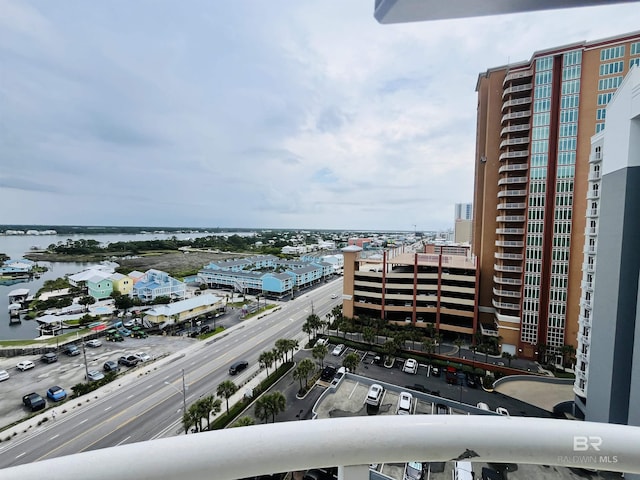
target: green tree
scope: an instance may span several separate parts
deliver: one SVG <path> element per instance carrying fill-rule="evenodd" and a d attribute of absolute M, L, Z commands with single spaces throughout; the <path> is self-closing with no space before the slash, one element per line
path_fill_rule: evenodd
<path fill-rule="evenodd" d="M 267 395 L 264 395 L 256 400 L 254 412 L 256 417 L 266 423 L 270 415 L 270 408 L 268 400 Z"/>
<path fill-rule="evenodd" d="M 88 295 L 81 297 L 78 302 L 81 305 L 85 306 L 92 305 L 95 303 L 96 303 L 96 299 Z"/>
<path fill-rule="evenodd" d="M 514 357 L 513 355 L 507 352 L 503 352 L 502 354 L 502 358 L 506 359 L 508 362 L 508 366 L 511 367 L 511 362 Z"/>
<path fill-rule="evenodd" d="M 383 344 L 382 348 L 384 353 L 389 357 L 393 356 L 396 352 L 397 351 L 397 347 L 396 343 L 392 340 L 388 340 Z"/>
<path fill-rule="evenodd" d="M 199 420 L 197 416 L 196 409 L 190 409 L 186 412 L 183 412 L 182 423 L 186 434 L 188 433 L 190 428 L 195 427 L 197 432 Z"/>
<path fill-rule="evenodd" d="M 275 347 L 279 353 L 279 358 L 284 358 L 285 363 L 287 361 L 288 343 L 288 339 L 278 339 L 275 343 Z"/>
<path fill-rule="evenodd" d="M 273 351 L 269 350 L 270 351 L 264 351 L 260 354 L 259 359 L 259 363 L 261 367 L 266 369 L 267 373 L 267 376 L 269 376 L 269 368 L 272 367 L 275 359 L 275 356 Z"/>
<path fill-rule="evenodd" d="M 371 346 L 375 338 L 375 331 L 372 327 L 368 326 L 365 326 L 363 330 L 363 340 Z"/>
<path fill-rule="evenodd" d="M 305 388 L 309 387 L 308 386 L 308 379 L 309 375 L 313 373 L 317 369 L 315 364 L 310 358 L 304 358 L 298 365 L 296 369 L 299 373 L 297 373 L 304 378 L 305 382 Z M 302 391 L 302 386 L 301 389 Z"/>
<path fill-rule="evenodd" d="M 462 349 L 461 347 L 463 346 L 464 342 L 460 337 L 458 337 L 454 340 L 454 344 L 458 349 L 458 353 L 460 359 L 461 357 Z"/>
<path fill-rule="evenodd" d="M 308 335 L 308 339 L 310 345 L 311 342 L 311 334 L 313 330 L 310 324 L 308 319 L 303 323 L 302 327 L 302 331 Z"/>
<path fill-rule="evenodd" d="M 324 368 L 324 359 L 328 352 L 328 348 L 327 345 L 319 343 L 314 346 L 312 351 L 312 355 L 314 359 L 319 360 L 321 364 L 321 368 Z"/>
<path fill-rule="evenodd" d="M 343 360 L 342 365 L 351 372 L 355 372 L 355 371 L 360 360 L 357 354 L 352 352 L 345 356 Z"/>
<path fill-rule="evenodd" d="M 226 402 L 226 406 L 227 416 L 229 413 L 229 398 L 239 390 L 236 384 L 230 380 L 225 380 L 218 385 L 216 392 L 218 396 L 225 398 Z"/>
<path fill-rule="evenodd" d="M 435 354 L 435 341 L 431 338 L 425 338 L 422 344 L 424 352 L 428 354 L 430 357 L 434 352 Z"/>
<path fill-rule="evenodd" d="M 255 422 L 253 418 L 249 416 L 244 416 L 239 418 L 231 425 L 232 429 L 233 427 L 237 427 L 250 426 L 255 424 Z"/>
<path fill-rule="evenodd" d="M 266 395 L 269 410 L 272 417 L 272 422 L 275 423 L 275 419 L 278 413 L 285 411 L 286 407 L 286 397 L 280 391 L 275 391 L 270 394 Z"/>
<path fill-rule="evenodd" d="M 206 419 L 207 423 L 207 430 L 210 430 L 210 416 L 212 413 L 215 415 L 221 412 L 221 400 L 217 398 L 216 399 L 213 395 L 209 395 L 197 401 L 200 405 L 201 413 Z"/>
<path fill-rule="evenodd" d="M 287 342 L 287 351 L 291 352 L 291 359 L 293 362 L 293 358 L 295 350 L 299 347 L 299 343 L 297 340 L 293 339 L 288 339 Z"/>
<path fill-rule="evenodd" d="M 438 348 L 438 353 L 441 354 L 441 347 L 443 339 L 443 336 L 439 333 L 437 333 L 433 338 Z"/>

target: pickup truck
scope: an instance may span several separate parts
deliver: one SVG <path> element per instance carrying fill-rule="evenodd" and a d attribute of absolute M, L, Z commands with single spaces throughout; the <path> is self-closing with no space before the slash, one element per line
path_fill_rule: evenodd
<path fill-rule="evenodd" d="M 36 393 L 31 393 L 23 396 L 23 404 L 28 407 L 32 411 L 37 411 L 46 408 L 46 403 L 43 397 Z"/>

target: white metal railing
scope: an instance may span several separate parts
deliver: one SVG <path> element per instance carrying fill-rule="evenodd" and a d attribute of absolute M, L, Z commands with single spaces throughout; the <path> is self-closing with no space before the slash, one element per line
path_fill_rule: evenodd
<path fill-rule="evenodd" d="M 514 164 L 504 165 L 500 167 L 498 172 L 501 173 L 509 171 L 521 171 L 528 170 L 528 164 L 526 163 L 520 163 L 518 164 Z"/>
<path fill-rule="evenodd" d="M 338 465 L 340 477 L 349 480 L 368 480 L 368 469 L 351 467 L 375 463 L 406 462 L 418 459 L 422 461 L 451 461 L 455 459 L 486 463 L 491 462 L 591 468 L 619 472 L 640 473 L 640 427 L 567 420 L 479 415 L 387 415 L 371 417 L 353 417 L 296 422 L 286 422 L 228 429 L 122 445 L 8 468 L 0 471 L 2 480 L 24 480 L 48 478 L 63 478 L 67 480 L 136 480 L 144 478 L 156 480 L 211 480 L 229 480 L 271 473 L 303 470 Z"/>

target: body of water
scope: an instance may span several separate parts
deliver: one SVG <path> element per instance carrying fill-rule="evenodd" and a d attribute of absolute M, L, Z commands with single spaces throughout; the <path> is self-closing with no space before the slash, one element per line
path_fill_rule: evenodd
<path fill-rule="evenodd" d="M 68 240 L 92 239 L 104 244 L 118 242 L 168 239 L 174 236 L 180 240 L 209 236 L 232 235 L 236 233 L 220 233 L 210 234 L 200 233 L 178 234 L 171 233 L 163 234 L 106 234 L 92 235 L 88 234 L 68 235 L 0 235 L 0 253 L 4 253 L 12 259 L 20 259 L 33 248 L 44 249 L 53 244 Z M 67 262 L 37 262 L 50 269 L 39 278 L 28 279 L 9 285 L 0 285 L 0 340 L 9 339 L 31 339 L 38 336 L 38 325 L 36 321 L 23 319 L 21 323 L 9 325 L 8 300 L 8 295 L 12 290 L 26 288 L 30 290 L 30 294 L 34 294 L 43 286 L 45 281 L 60 278 L 83 270 L 91 264 Z M 253 236 L 254 232 L 238 232 L 238 236 Z"/>

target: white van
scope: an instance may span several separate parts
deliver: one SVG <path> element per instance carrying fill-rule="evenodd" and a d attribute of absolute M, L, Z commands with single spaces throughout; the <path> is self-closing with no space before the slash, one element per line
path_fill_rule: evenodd
<path fill-rule="evenodd" d="M 452 480 L 474 480 L 474 476 L 472 468 L 472 463 L 464 461 L 455 462 L 453 471 L 452 472 Z"/>

